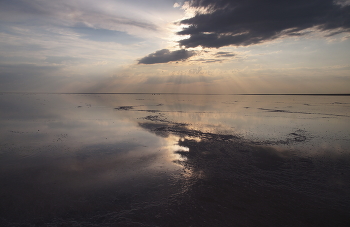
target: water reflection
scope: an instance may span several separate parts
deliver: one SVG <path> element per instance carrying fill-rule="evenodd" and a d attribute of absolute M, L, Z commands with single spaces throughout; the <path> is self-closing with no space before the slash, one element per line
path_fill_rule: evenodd
<path fill-rule="evenodd" d="M 0 179 L 3 184 L 0 190 L 0 225 L 5 226 L 19 226 L 23 224 L 51 225 L 156 226 L 230 226 L 234 225 L 251 226 L 264 225 L 279 226 L 287 224 L 325 226 L 337 224 L 345 226 L 350 223 L 350 156 L 349 119 L 350 101 L 348 96 L 301 96 L 249 96 L 110 94 L 1 94 L 0 98 L 1 134 L 0 149 Z"/>

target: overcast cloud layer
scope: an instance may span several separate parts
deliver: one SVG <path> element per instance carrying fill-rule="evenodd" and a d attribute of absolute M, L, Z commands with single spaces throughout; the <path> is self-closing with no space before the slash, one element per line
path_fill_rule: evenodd
<path fill-rule="evenodd" d="M 349 31 L 350 25 L 350 10 L 349 1 L 344 0 L 340 1 L 326 0 L 226 0 L 193 0 L 189 3 L 192 8 L 200 10 L 206 8 L 206 12 L 200 11 L 192 18 L 182 20 L 180 24 L 190 26 L 177 33 L 180 35 L 190 35 L 190 37 L 179 42 L 180 46 L 188 48 L 200 46 L 211 48 L 218 48 L 229 45 L 240 46 L 245 46 L 264 42 L 285 36 L 300 36 L 307 33 L 306 29 L 316 29 L 320 31 L 329 31 L 330 35 L 337 34 L 341 32 Z"/>

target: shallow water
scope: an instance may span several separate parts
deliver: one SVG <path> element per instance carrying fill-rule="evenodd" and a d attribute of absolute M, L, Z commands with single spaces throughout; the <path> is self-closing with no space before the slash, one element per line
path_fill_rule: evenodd
<path fill-rule="evenodd" d="M 350 226 L 350 96 L 206 95 L 154 94 L 61 94 L 1 93 L 0 98 L 0 183 L 0 226 Z"/>

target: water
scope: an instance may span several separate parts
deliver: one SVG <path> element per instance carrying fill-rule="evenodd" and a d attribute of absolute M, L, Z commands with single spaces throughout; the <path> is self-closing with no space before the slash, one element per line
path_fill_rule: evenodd
<path fill-rule="evenodd" d="M 206 95 L 163 94 L 63 94 L 1 93 L 0 98 L 0 183 L 0 226 L 287 226 L 350 226 L 350 96 Z"/>

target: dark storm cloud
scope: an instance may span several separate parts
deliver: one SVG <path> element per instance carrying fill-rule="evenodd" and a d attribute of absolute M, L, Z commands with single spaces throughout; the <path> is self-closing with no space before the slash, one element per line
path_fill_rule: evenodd
<path fill-rule="evenodd" d="M 301 36 L 306 34 L 304 30 L 310 28 L 314 28 L 320 31 L 328 31 L 336 34 L 350 31 L 350 5 L 345 1 L 321 0 L 221 0 L 192 0 L 189 5 L 196 9 L 207 9 L 206 13 L 198 12 L 194 17 L 180 21 L 181 24 L 190 26 L 177 33 L 180 35 L 190 35 L 190 37 L 179 41 L 180 46 L 188 48 L 200 46 L 217 48 L 230 45 L 239 46 L 245 46 L 264 42 L 285 36 Z"/>
<path fill-rule="evenodd" d="M 189 51 L 184 49 L 173 51 L 171 51 L 167 49 L 163 49 L 158 51 L 157 51 L 154 53 L 150 54 L 147 56 L 139 60 L 138 64 L 148 64 L 165 63 L 173 61 L 176 61 L 185 60 L 189 58 L 194 55 L 195 55 L 195 51 Z"/>

